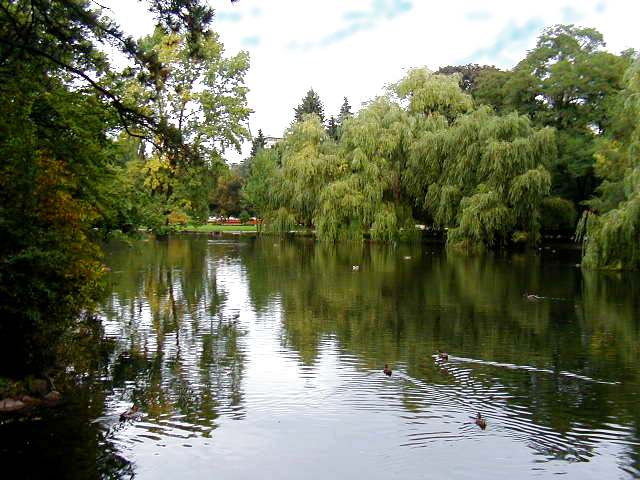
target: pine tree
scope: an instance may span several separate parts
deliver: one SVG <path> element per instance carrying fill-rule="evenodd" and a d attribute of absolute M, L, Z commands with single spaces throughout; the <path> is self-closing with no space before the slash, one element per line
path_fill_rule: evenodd
<path fill-rule="evenodd" d="M 338 118 L 338 123 L 341 125 L 345 119 L 350 117 L 353 115 L 351 111 L 351 107 L 346 96 L 345 95 L 343 103 L 340 109 L 340 112 Z"/>
<path fill-rule="evenodd" d="M 299 122 L 303 120 L 303 115 L 312 113 L 318 115 L 322 123 L 324 123 L 324 107 L 317 93 L 312 89 L 310 89 L 302 100 L 302 102 L 294 109 L 295 113 L 295 122 Z"/>
<path fill-rule="evenodd" d="M 261 129 L 258 130 L 258 134 L 252 141 L 252 147 L 250 155 L 251 157 L 255 157 L 259 150 L 265 148 L 265 138 Z"/>
<path fill-rule="evenodd" d="M 331 116 L 327 124 L 327 135 L 337 141 L 339 136 L 339 130 L 338 132 L 339 125 L 336 120 L 334 116 Z"/>

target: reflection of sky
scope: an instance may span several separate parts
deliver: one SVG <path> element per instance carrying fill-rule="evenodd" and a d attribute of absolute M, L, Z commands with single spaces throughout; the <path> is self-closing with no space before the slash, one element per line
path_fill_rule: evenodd
<path fill-rule="evenodd" d="M 501 479 L 545 477 L 561 473 L 566 478 L 602 478 L 619 471 L 618 459 L 628 454 L 629 446 L 610 441 L 618 434 L 623 442 L 631 433 L 612 423 L 610 431 L 595 432 L 575 423 L 565 435 L 535 423 L 526 407 L 519 407 L 498 376 L 489 377 L 493 365 L 477 369 L 476 364 L 453 360 L 443 367 L 455 380 L 454 385 L 442 385 L 411 377 L 402 363 L 389 379 L 379 369 L 366 368 L 366 355 L 347 352 L 337 336 L 328 333 L 320 339 L 317 357 L 311 366 L 302 363 L 299 351 L 284 343 L 283 306 L 278 295 L 258 314 L 251 304 L 247 274 L 236 245 L 215 245 L 209 245 L 207 264 L 223 302 L 219 316 L 227 319 L 239 311 L 240 348 L 244 357 L 241 383 L 244 416 L 221 415 L 210 437 L 198 435 L 172 435 L 170 431 L 149 437 L 150 422 L 134 424 L 126 432 L 128 448 L 139 478 L 276 478 L 280 479 L 377 478 L 496 478 Z M 481 408 L 489 420 L 489 428 L 482 432 L 468 418 Z M 146 304 L 138 318 L 138 332 L 151 331 L 151 315 Z M 110 334 L 126 335 L 114 321 L 106 324 Z M 516 370 L 513 374 L 529 378 L 530 372 Z M 588 441 L 581 437 L 581 429 L 591 436 Z M 190 336 L 188 324 L 183 331 Z M 589 461 L 576 461 L 587 456 Z"/>

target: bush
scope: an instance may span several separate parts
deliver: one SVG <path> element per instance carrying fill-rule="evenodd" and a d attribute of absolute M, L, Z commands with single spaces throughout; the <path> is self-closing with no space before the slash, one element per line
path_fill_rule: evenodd
<path fill-rule="evenodd" d="M 543 200 L 541 206 L 541 226 L 544 231 L 555 231 L 572 230 L 575 228 L 577 216 L 574 204 L 569 200 L 558 197 L 548 197 Z"/>
<path fill-rule="evenodd" d="M 248 223 L 251 217 L 247 211 L 242 211 L 239 216 L 239 220 L 240 220 L 242 224 L 244 224 Z"/>

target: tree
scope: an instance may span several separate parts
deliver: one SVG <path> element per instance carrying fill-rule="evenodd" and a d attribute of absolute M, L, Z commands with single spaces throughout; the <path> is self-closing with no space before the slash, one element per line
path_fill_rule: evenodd
<path fill-rule="evenodd" d="M 250 155 L 250 157 L 254 157 L 257 155 L 258 151 L 264 148 L 265 148 L 265 139 L 263 133 L 261 129 L 258 130 L 258 135 L 252 141 L 252 147 Z"/>
<path fill-rule="evenodd" d="M 373 101 L 344 126 L 340 140 L 344 158 L 339 168 L 343 174 L 325 188 L 321 196 L 321 207 L 317 218 L 318 236 L 323 239 L 333 241 L 343 238 L 361 240 L 364 232 L 369 231 L 373 239 L 387 241 L 409 240 L 417 237 L 412 206 L 414 202 L 411 183 L 412 179 L 406 172 L 416 132 L 438 125 L 444 128 L 459 115 L 472 107 L 471 97 L 462 93 L 454 77 L 433 74 L 425 69 L 415 69 L 399 82 L 391 87 L 390 93 Z"/>
<path fill-rule="evenodd" d="M 494 66 L 473 64 L 466 64 L 468 65 L 448 66 L 439 68 L 435 73 L 445 75 L 459 75 L 459 81 L 461 89 L 466 93 L 473 94 L 478 87 L 478 79 L 484 74 L 491 72 L 497 72 L 501 71 Z"/>
<path fill-rule="evenodd" d="M 280 173 L 278 167 L 280 163 L 278 152 L 276 149 L 263 149 L 258 151 L 250 166 L 250 174 L 243 189 L 243 194 L 246 200 L 252 207 L 255 212 L 257 217 L 262 220 L 278 208 L 278 200 L 275 194 L 278 187 Z M 263 222 L 259 222 L 257 227 L 261 230 Z"/>
<path fill-rule="evenodd" d="M 151 142 L 152 155 L 146 163 L 148 188 L 156 194 L 164 197 L 166 221 L 165 225 L 169 225 L 169 215 L 190 216 L 204 222 L 207 216 L 207 193 L 216 181 L 215 177 L 222 168 L 222 156 L 228 147 L 240 151 L 242 141 L 250 136 L 246 124 L 251 111 L 247 105 L 244 76 L 248 68 L 248 56 L 245 51 L 228 58 L 223 56 L 224 48 L 216 33 L 210 32 L 199 40 L 197 59 L 190 56 L 190 47 L 186 37 L 156 30 L 153 35 L 140 40 L 140 49 L 150 55 L 156 55 L 163 65 L 163 75 L 152 87 L 146 87 L 133 80 L 129 85 L 129 94 L 140 105 L 145 105 L 179 141 L 183 148 L 172 148 Z M 159 226 L 158 233 L 166 233 L 166 227 Z"/>
<path fill-rule="evenodd" d="M 244 208 L 242 201 L 242 190 L 244 182 L 236 168 L 228 168 L 223 174 L 218 177 L 216 188 L 210 191 L 209 202 L 209 207 L 210 211 L 224 217 L 233 216 L 238 216 Z"/>
<path fill-rule="evenodd" d="M 317 93 L 312 89 L 310 89 L 297 107 L 294 108 L 295 114 L 295 122 L 299 122 L 303 120 L 305 115 L 309 114 L 313 114 L 317 115 L 322 123 L 324 123 L 324 107 Z"/>
<path fill-rule="evenodd" d="M 344 97 L 343 103 L 341 106 L 340 111 L 338 117 L 338 122 L 340 125 L 348 118 L 352 117 L 354 115 L 351 111 L 351 107 L 348 101 L 347 97 Z"/>
<path fill-rule="evenodd" d="M 578 227 L 577 235 L 584 241 L 584 254 L 582 264 L 588 268 L 627 269 L 640 269 L 640 72 L 640 60 L 636 60 L 625 74 L 625 88 L 620 96 L 622 101 L 613 106 L 613 125 L 606 139 L 599 144 L 596 156 L 597 165 L 596 170 L 604 181 L 599 190 L 599 197 L 589 203 L 597 210 L 585 212 Z"/>
<path fill-rule="evenodd" d="M 414 230 L 410 208 L 407 207 L 406 194 L 401 178 L 407 155 L 404 139 L 408 132 L 408 117 L 401 107 L 388 96 L 383 96 L 372 102 L 344 126 L 341 137 L 341 149 L 343 154 L 337 170 L 343 174 L 325 188 L 320 197 L 320 210 L 316 221 L 319 238 L 330 241 L 348 239 L 362 241 L 362 234 L 370 230 L 372 238 L 383 241 L 399 241 L 400 228 L 410 226 L 409 232 Z"/>
<path fill-rule="evenodd" d="M 503 105 L 500 109 L 517 111 L 530 116 L 536 125 L 553 127 L 557 130 L 558 163 L 553 166 L 553 189 L 556 194 L 572 200 L 577 206 L 592 195 L 598 183 L 594 173 L 594 154 L 596 140 L 607 131 L 610 125 L 610 119 L 607 114 L 609 103 L 622 88 L 622 77 L 631 60 L 626 56 L 618 56 L 603 50 L 604 44 L 602 35 L 594 29 L 580 28 L 569 25 L 558 25 L 545 30 L 539 38 L 537 44 L 507 77 L 503 87 Z M 491 81 L 499 77 L 494 75 L 487 78 Z M 486 94 L 487 89 L 478 87 Z"/>
<path fill-rule="evenodd" d="M 271 230 L 282 233 L 288 232 L 300 224 L 306 227 L 312 226 L 318 210 L 320 195 L 325 185 L 335 177 L 338 159 L 336 145 L 328 137 L 325 129 L 317 116 L 309 115 L 303 121 L 295 123 L 286 131 L 283 139 L 276 148 L 261 150 L 256 157 L 251 168 L 251 173 L 245 189 L 245 195 Z"/>
<path fill-rule="evenodd" d="M 549 195 L 551 179 L 546 167 L 555 157 L 555 141 L 552 128 L 535 129 L 528 118 L 514 113 L 500 117 L 487 106 L 475 110 L 472 98 L 461 90 L 457 76 L 434 74 L 425 69 L 414 69 L 385 94 L 373 100 L 344 125 L 336 145 L 328 138 L 317 117 L 310 116 L 290 128 L 281 145 L 280 166 L 275 158 L 263 162 L 257 179 L 253 170 L 246 191 L 260 193 L 267 222 L 277 226 L 275 230 L 286 231 L 297 223 L 315 227 L 319 239 L 332 242 L 340 240 L 362 240 L 364 234 L 370 234 L 372 239 L 389 242 L 417 239 L 416 215 L 425 215 L 438 227 L 449 229 L 448 244 L 472 247 L 500 247 L 515 240 L 535 243 L 539 237 L 541 204 Z"/>
<path fill-rule="evenodd" d="M 126 79 L 137 77 L 146 88 L 162 80 L 164 71 L 155 54 L 142 50 L 91 2 L 71 0 L 17 0 L 0 5 L 0 152 L 2 159 L 0 187 L 0 375 L 38 374 L 55 363 L 62 339 L 83 313 L 90 314 L 100 289 L 100 278 L 103 271 L 94 225 L 121 225 L 130 220 L 121 217 L 130 208 L 112 209 L 113 203 L 103 201 L 108 194 L 129 191 L 120 175 L 123 165 L 118 164 L 112 141 L 122 131 L 151 140 L 164 149 L 181 150 L 185 148 L 180 138 L 151 110 L 141 107 L 125 96 L 120 75 L 112 69 L 104 52 L 115 48 L 129 60 Z M 196 55 L 199 39 L 208 37 L 207 26 L 213 11 L 199 0 L 155 1 L 149 3 L 160 25 L 187 36 L 191 54 Z M 109 192 L 100 182 L 107 177 L 116 189 Z"/>
<path fill-rule="evenodd" d="M 338 139 L 339 131 L 338 133 L 339 127 L 339 126 L 334 116 L 331 116 L 327 124 L 327 129 L 326 127 L 327 135 L 331 138 L 337 141 Z"/>
<path fill-rule="evenodd" d="M 540 203 L 549 192 L 550 177 L 544 166 L 556 154 L 553 135 L 550 129 L 535 131 L 526 118 L 514 114 L 503 117 L 496 116 L 488 107 L 471 111 L 471 100 L 455 83 L 455 77 L 444 77 L 419 70 L 411 73 L 395 87 L 399 97 L 409 101 L 409 112 L 416 117 L 414 137 L 410 146 L 407 166 L 403 173 L 404 183 L 418 205 L 427 211 L 437 226 L 449 228 L 448 243 L 469 246 L 497 246 L 507 243 L 518 229 L 525 232 L 528 240 L 536 242 L 539 229 L 538 217 Z"/>
<path fill-rule="evenodd" d="M 496 116 L 489 108 L 485 107 L 457 119 L 451 127 L 435 132 L 425 132 L 416 142 L 407 171 L 407 177 L 416 178 L 421 182 L 412 181 L 415 197 L 431 215 L 436 225 L 449 228 L 448 244 L 468 247 L 487 246 L 492 247 L 504 245 L 514 240 L 536 243 L 539 235 L 541 203 L 550 192 L 551 178 L 545 166 L 554 159 L 555 143 L 552 129 L 536 130 L 532 128 L 528 119 L 515 113 L 502 117 Z"/>

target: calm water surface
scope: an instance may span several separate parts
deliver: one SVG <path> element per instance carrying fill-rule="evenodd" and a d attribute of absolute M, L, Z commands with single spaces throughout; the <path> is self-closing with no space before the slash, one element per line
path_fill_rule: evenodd
<path fill-rule="evenodd" d="M 517 478 L 637 478 L 640 474 L 640 277 L 586 273 L 577 268 L 574 254 L 517 255 L 467 258 L 443 252 L 431 246 L 393 248 L 374 245 L 329 247 L 307 242 L 210 240 L 205 235 L 135 243 L 134 247 L 112 245 L 106 260 L 112 269 L 109 293 L 100 310 L 105 333 L 113 346 L 103 366 L 87 367 L 85 387 L 64 407 L 37 420 L 0 424 L 0 455 L 22 464 L 25 477 L 43 469 L 56 478 L 141 478 L 298 479 L 351 478 L 386 479 L 452 478 L 512 479 Z M 137 421 L 119 422 L 118 415 L 135 402 L 143 413 Z M 470 418 L 481 411 L 489 425 L 481 431 Z M 449 361 L 438 361 L 433 354 L 440 348 L 450 353 Z M 522 298 L 525 291 L 545 297 L 535 303 Z M 394 370 L 390 379 L 381 373 L 385 362 Z"/>

